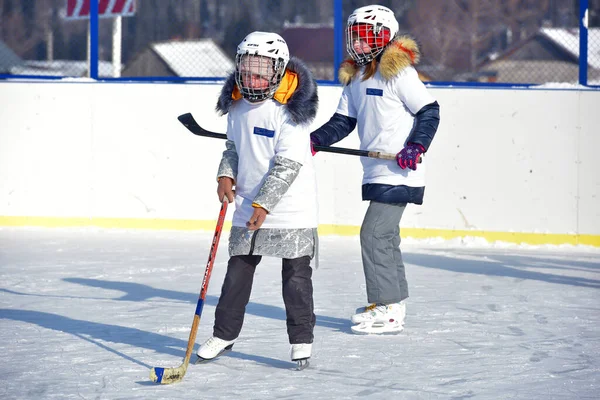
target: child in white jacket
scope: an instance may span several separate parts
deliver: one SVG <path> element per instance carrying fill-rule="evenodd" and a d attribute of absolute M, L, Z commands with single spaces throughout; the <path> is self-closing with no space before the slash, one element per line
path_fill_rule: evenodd
<path fill-rule="evenodd" d="M 346 32 L 347 48 L 351 58 L 342 63 L 339 72 L 340 81 L 344 86 L 337 110 L 328 122 L 311 134 L 311 140 L 316 144 L 328 146 L 341 140 L 357 128 L 362 150 L 397 153 L 397 162 L 363 157 L 362 199 L 370 202 L 361 227 L 360 235 L 363 266 L 366 283 L 368 306 L 357 309 L 351 320 L 355 325 L 351 329 L 356 334 L 377 334 L 398 333 L 403 330 L 406 308 L 405 301 L 408 297 L 408 288 L 400 246 L 399 224 L 407 203 L 422 204 L 425 188 L 426 161 L 419 163 L 419 159 L 429 148 L 439 125 L 439 105 L 420 80 L 414 66 L 419 60 L 419 50 L 415 41 L 407 36 L 398 35 L 399 26 L 391 9 L 378 5 L 357 8 L 349 17 Z"/>
<path fill-rule="evenodd" d="M 283 297 L 286 309 L 286 320 L 292 360 L 304 366 L 311 354 L 315 321 L 313 298 L 311 259 L 316 255 L 318 218 L 317 213 L 316 179 L 311 151 L 309 126 L 316 114 L 318 100 L 314 78 L 301 61 L 290 57 L 286 42 L 276 33 L 253 32 L 242 41 L 237 49 L 236 68 L 223 87 L 217 106 L 219 113 L 228 115 L 226 147 L 218 171 L 218 196 L 220 201 L 225 195 L 235 206 L 229 242 L 230 259 L 216 311 L 213 335 L 200 348 L 197 354 L 200 361 L 212 359 L 231 349 L 241 330 L 246 306 L 250 297 L 255 269 L 264 255 L 282 258 Z"/>

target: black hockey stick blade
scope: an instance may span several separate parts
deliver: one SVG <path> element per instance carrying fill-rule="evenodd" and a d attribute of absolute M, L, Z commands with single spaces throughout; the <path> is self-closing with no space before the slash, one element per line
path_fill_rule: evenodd
<path fill-rule="evenodd" d="M 226 134 L 217 133 L 206 130 L 203 128 L 196 122 L 191 113 L 187 113 L 179 116 L 178 119 L 189 131 L 196 135 L 222 139 L 227 139 Z"/>
<path fill-rule="evenodd" d="M 396 155 L 392 154 L 375 151 L 360 150 L 338 147 L 323 146 L 319 145 L 313 145 L 314 150 L 318 151 L 341 154 L 390 160 L 396 160 Z M 203 128 L 196 122 L 191 113 L 187 113 L 179 116 L 178 119 L 189 131 L 196 135 L 222 139 L 228 139 L 225 134 L 213 132 L 207 130 Z M 422 162 L 420 158 L 418 162 Z"/>

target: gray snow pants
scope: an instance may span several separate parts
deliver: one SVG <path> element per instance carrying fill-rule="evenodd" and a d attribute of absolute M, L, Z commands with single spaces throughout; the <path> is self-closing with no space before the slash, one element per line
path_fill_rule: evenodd
<path fill-rule="evenodd" d="M 400 246 L 400 234 L 399 223 L 406 206 L 406 203 L 396 204 L 387 204 L 371 201 L 361 227 L 360 236 L 363 267 L 365 276 L 368 302 L 389 304 L 398 302 L 408 297 L 408 288 Z"/>
<path fill-rule="evenodd" d="M 291 259 L 282 259 L 282 286 L 283 298 L 286 310 L 286 324 L 290 344 L 313 343 L 313 331 L 316 320 L 313 301 L 312 271 L 309 255 L 297 258 Z M 233 340 L 237 338 L 241 331 L 244 319 L 245 309 L 249 301 L 256 267 L 261 260 L 263 256 L 249 255 L 234 256 L 229 259 L 228 266 L 215 314 L 215 322 L 212 335 L 224 340 Z"/>

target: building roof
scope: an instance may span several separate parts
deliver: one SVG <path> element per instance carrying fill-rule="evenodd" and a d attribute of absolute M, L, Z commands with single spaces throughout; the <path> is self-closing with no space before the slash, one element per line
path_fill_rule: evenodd
<path fill-rule="evenodd" d="M 563 49 L 572 55 L 577 59 L 579 58 L 579 29 L 555 28 L 542 28 L 539 33 L 544 36 Z M 596 69 L 600 69 L 600 28 L 588 28 L 588 64 Z"/>
<path fill-rule="evenodd" d="M 502 82 L 531 84 L 538 84 L 560 82 L 566 82 L 575 83 L 578 81 L 579 67 L 577 64 L 567 61 L 529 60 L 509 60 L 504 59 L 497 60 L 483 67 L 480 71 L 494 72 L 493 77 L 493 81 Z M 600 78 L 600 70 L 590 70 L 587 78 L 591 81 Z"/>
<path fill-rule="evenodd" d="M 579 54 L 579 29 L 557 28 L 541 28 L 538 32 L 526 39 L 518 42 L 500 54 L 483 62 L 481 67 L 484 67 L 499 60 L 520 60 L 539 61 L 543 60 L 562 61 L 569 61 L 574 64 L 578 64 Z M 595 69 L 600 69 L 600 28 L 590 28 L 588 31 L 588 65 Z"/>
<path fill-rule="evenodd" d="M 534 83 L 541 84 L 549 82 L 577 82 L 579 78 L 579 29 L 555 28 L 541 28 L 538 32 L 526 39 L 518 42 L 497 56 L 482 63 L 476 72 L 455 77 L 457 81 L 468 79 L 469 75 L 480 73 L 496 73 L 487 77 L 490 81 L 520 83 Z M 588 80 L 597 80 L 600 75 L 600 28 L 593 28 L 588 30 Z"/>
<path fill-rule="evenodd" d="M 27 60 L 21 65 L 11 68 L 10 73 L 16 75 L 28 75 L 51 76 L 78 77 L 83 77 L 88 75 L 88 61 L 66 60 L 55 60 L 51 61 L 37 60 Z M 113 77 L 113 64 L 109 61 L 98 61 L 98 77 Z"/>
<path fill-rule="evenodd" d="M 198 40 L 175 41 L 158 42 L 150 45 L 152 49 L 173 71 L 177 76 L 184 77 L 225 77 L 236 68 L 233 62 L 212 39 L 196 39 Z"/>
<path fill-rule="evenodd" d="M 11 73 L 11 69 L 15 67 L 23 64 L 23 60 L 10 48 L 6 44 L 0 40 L 0 73 Z"/>

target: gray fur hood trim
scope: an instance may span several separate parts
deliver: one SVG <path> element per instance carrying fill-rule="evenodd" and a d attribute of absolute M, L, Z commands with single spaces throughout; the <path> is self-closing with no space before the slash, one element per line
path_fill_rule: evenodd
<path fill-rule="evenodd" d="M 298 58 L 292 57 L 285 69 L 298 74 L 298 86 L 296 90 L 285 105 L 293 122 L 297 124 L 308 125 L 313 121 L 317 113 L 318 103 L 317 85 L 311 72 L 305 64 Z M 224 115 L 228 113 L 233 103 L 232 94 L 235 84 L 235 72 L 232 72 L 226 81 L 223 87 L 216 106 L 216 110 L 220 115 Z"/>

